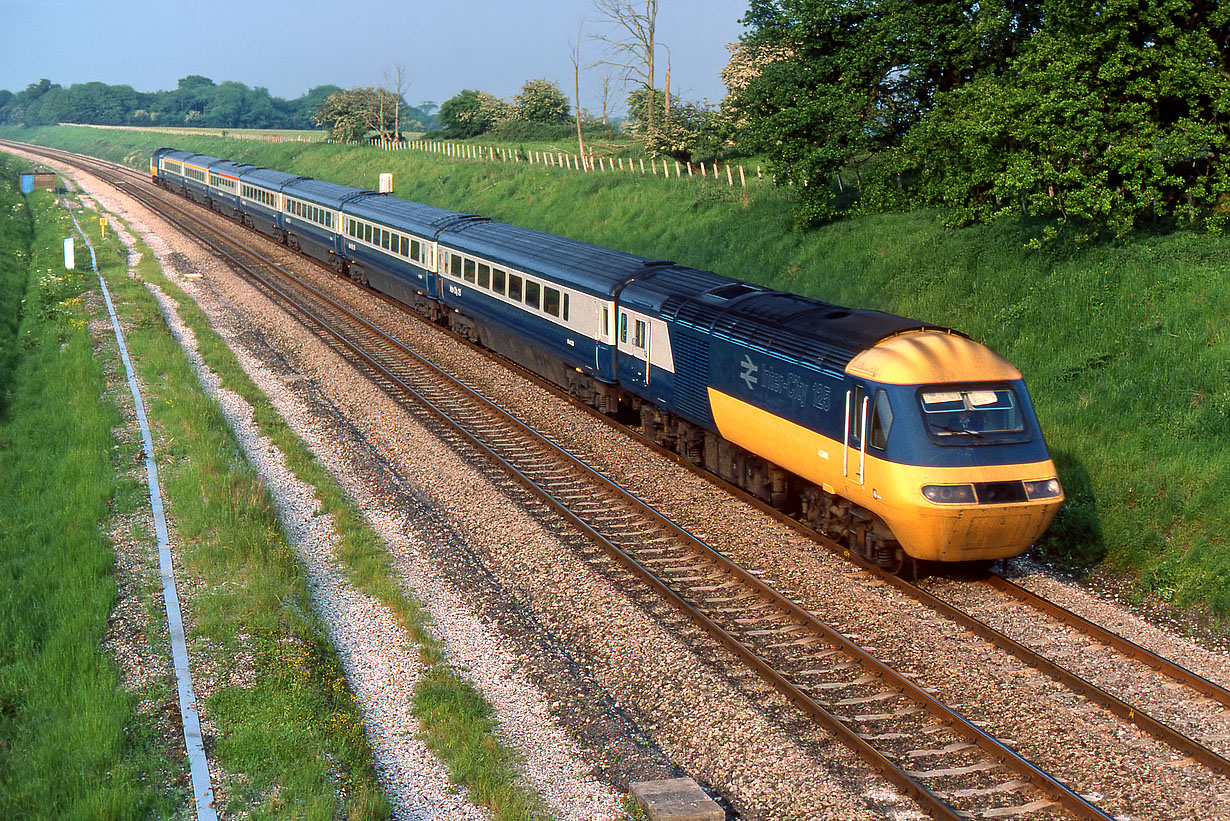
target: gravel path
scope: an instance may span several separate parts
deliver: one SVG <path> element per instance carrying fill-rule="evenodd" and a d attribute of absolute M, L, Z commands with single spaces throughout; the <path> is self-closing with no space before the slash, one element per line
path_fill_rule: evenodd
<path fill-rule="evenodd" d="M 450 659 L 470 675 L 495 706 L 505 736 L 524 756 L 530 782 L 572 784 L 545 792 L 567 818 L 609 817 L 612 785 L 684 772 L 713 787 L 742 818 L 920 818 L 913 805 L 865 773 L 853 755 L 817 731 L 798 730 L 791 710 L 700 634 L 657 603 L 484 461 L 440 445 L 430 424 L 377 391 L 334 353 L 207 255 L 180 241 L 162 243 L 156 222 L 102 189 L 98 199 L 133 223 L 165 261 L 168 272 L 199 302 L 277 408 L 360 505 L 394 556 L 399 575 L 432 609 Z M 334 291 L 426 354 L 454 363 L 460 376 L 501 403 L 527 409 L 543 432 L 576 448 L 583 457 L 816 612 L 1048 769 L 1123 818 L 1230 818 L 1228 782 L 1184 761 L 1170 750 L 804 540 L 703 481 L 430 329 L 333 282 Z M 395 663 L 362 684 L 367 669 L 395 657 L 395 635 L 376 645 L 380 660 L 365 659 L 346 636 L 350 625 L 382 618 L 362 601 L 347 599 L 327 546 L 304 548 L 324 614 L 336 614 L 335 640 L 369 719 L 369 732 L 401 812 L 405 805 L 437 807 L 453 796 L 424 787 L 418 805 L 394 788 L 398 763 L 383 758 L 381 732 L 397 718 L 382 703 L 402 699 L 415 670 Z M 1224 682 L 1227 657 L 1160 630 L 1073 585 L 1040 575 L 1028 581 L 1077 610 L 1083 606 L 1143 645 L 1158 641 L 1172 657 L 1196 662 Z M 289 523 L 312 521 L 311 508 L 290 503 Z M 380 630 L 359 628 L 359 649 Z M 1003 617 L 1037 621 L 1024 612 Z"/>

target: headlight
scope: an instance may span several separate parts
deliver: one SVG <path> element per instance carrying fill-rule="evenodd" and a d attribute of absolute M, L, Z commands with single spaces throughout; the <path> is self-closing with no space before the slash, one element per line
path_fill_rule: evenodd
<path fill-rule="evenodd" d="M 932 502 L 942 504 L 975 504 L 975 495 L 972 485 L 967 484 L 963 485 L 933 485 L 923 486 L 921 490 L 924 497 Z"/>
<path fill-rule="evenodd" d="M 1051 479 L 1040 481 L 1026 481 L 1024 484 L 1027 495 L 1030 500 L 1034 500 L 1052 498 L 1058 497 L 1062 492 L 1060 483 L 1056 477 Z"/>

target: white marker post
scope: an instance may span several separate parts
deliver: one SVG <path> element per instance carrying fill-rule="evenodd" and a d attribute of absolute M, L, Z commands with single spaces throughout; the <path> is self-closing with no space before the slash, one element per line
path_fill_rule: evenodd
<path fill-rule="evenodd" d="M 64 264 L 66 269 L 71 270 L 75 270 L 75 257 L 74 238 L 70 237 L 64 240 Z"/>

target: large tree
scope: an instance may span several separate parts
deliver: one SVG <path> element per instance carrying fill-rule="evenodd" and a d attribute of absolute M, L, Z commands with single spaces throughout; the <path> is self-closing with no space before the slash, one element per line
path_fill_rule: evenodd
<path fill-rule="evenodd" d="M 564 95 L 556 82 L 545 79 L 527 80 L 514 100 L 517 107 L 517 118 L 528 122 L 557 123 L 567 120 L 570 114 L 570 106 L 568 98 Z"/>
<path fill-rule="evenodd" d="M 776 178 L 794 185 L 803 221 L 826 220 L 848 205 L 830 185 L 837 173 L 855 171 L 861 179 L 861 208 L 877 209 L 924 204 L 948 204 L 955 222 L 1013 212 L 1055 217 L 1059 226 L 1077 226 L 1079 236 L 1129 231 L 1142 217 L 1205 219 L 1216 228 L 1225 222 L 1228 181 L 1226 146 L 1230 120 L 1230 7 L 1215 0 L 995 0 L 946 4 L 934 0 L 754 0 L 744 21 L 749 29 L 724 73 L 730 93 L 725 107 L 746 149 L 765 153 Z"/>
<path fill-rule="evenodd" d="M 335 139 L 354 141 L 365 139 L 369 132 L 374 132 L 382 138 L 390 138 L 398 129 L 397 116 L 406 106 L 405 101 L 382 89 L 368 88 L 356 88 L 333 93 L 317 108 L 313 119 L 317 125 L 329 127 L 332 135 Z"/>
<path fill-rule="evenodd" d="M 953 3 L 936 0 L 754 0 L 743 22 L 749 28 L 724 75 L 730 93 L 725 105 L 746 149 L 767 154 L 773 175 L 800 188 L 800 214 L 808 223 L 832 216 L 835 206 L 828 184 L 841 170 L 865 166 L 896 145 L 930 108 L 936 96 L 983 74 L 1002 71 L 1009 57 L 1022 47 L 1039 23 L 1036 4 L 1007 0 Z"/>
<path fill-rule="evenodd" d="M 599 23 L 607 26 L 611 33 L 598 33 L 593 36 L 608 46 L 608 58 L 602 62 L 619 70 L 625 82 L 630 81 L 652 99 L 656 94 L 656 29 L 658 0 L 643 0 L 643 8 L 641 0 L 593 0 Z M 654 105 L 650 105 L 648 126 L 651 130 L 655 124 Z"/>
<path fill-rule="evenodd" d="M 1230 188 L 1230 6 L 1204 0 L 1111 0 L 1093 8 L 1073 0 L 1054 0 L 1046 4 L 1047 25 L 1003 74 L 986 77 L 942 97 L 904 147 L 902 169 L 917 177 L 921 200 L 951 206 L 950 221 L 984 220 L 1008 212 L 1053 218 L 1050 235 L 1067 228 L 1079 239 L 1107 233 L 1123 236 L 1142 220 L 1175 219 L 1223 227 Z"/>

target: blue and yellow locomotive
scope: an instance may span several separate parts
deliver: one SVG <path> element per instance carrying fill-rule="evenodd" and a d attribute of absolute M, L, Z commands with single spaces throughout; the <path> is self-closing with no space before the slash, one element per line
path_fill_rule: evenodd
<path fill-rule="evenodd" d="M 844 542 L 850 549 L 886 567 L 901 567 L 909 558 L 945 562 L 998 559 L 1020 554 L 1044 533 L 1064 497 L 1020 372 L 990 349 L 952 330 L 876 311 L 849 309 L 697 270 L 396 198 L 187 152 L 161 148 L 152 158 L 154 182 L 216 209 L 329 265 L 541 374 L 607 414 L 638 414 L 643 431 L 660 444 Z"/>

